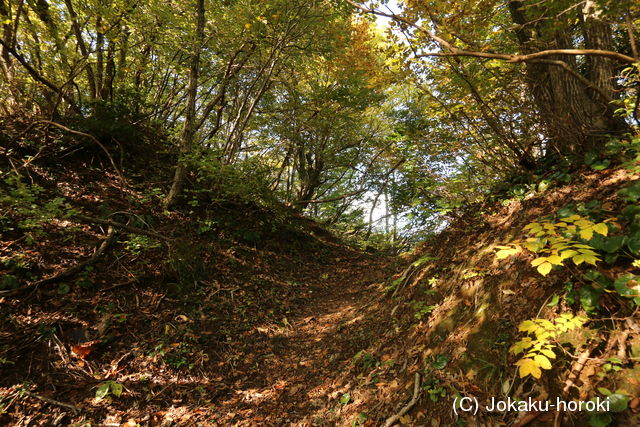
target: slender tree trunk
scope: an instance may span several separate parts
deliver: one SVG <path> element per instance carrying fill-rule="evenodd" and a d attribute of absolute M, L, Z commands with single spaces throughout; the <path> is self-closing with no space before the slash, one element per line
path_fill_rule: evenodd
<path fill-rule="evenodd" d="M 197 21 L 194 52 L 191 58 L 189 77 L 189 82 L 187 92 L 187 102 L 184 125 L 180 143 L 180 157 L 177 164 L 171 189 L 164 202 L 165 208 L 171 207 L 175 202 L 182 189 L 186 177 L 187 169 L 186 161 L 185 157 L 191 152 L 196 129 L 196 103 L 198 88 L 199 65 L 200 61 L 200 53 L 204 39 L 205 13 L 204 0 L 197 0 L 197 5 L 196 9 Z"/>
<path fill-rule="evenodd" d="M 98 97 L 102 97 L 103 78 L 104 68 L 103 49 L 104 51 L 104 33 L 102 29 L 102 18 L 99 14 L 96 19 L 96 71 L 95 82 L 96 86 L 95 91 Z"/>
<path fill-rule="evenodd" d="M 71 26 L 75 36 L 78 48 L 87 62 L 89 59 L 89 52 L 87 48 L 78 22 L 78 18 L 73 7 L 71 0 L 65 0 L 65 4 L 70 17 L 71 17 Z M 87 79 L 90 90 L 90 95 L 93 100 L 96 96 L 96 84 L 93 70 L 89 62 L 86 63 L 85 68 L 87 75 Z"/>

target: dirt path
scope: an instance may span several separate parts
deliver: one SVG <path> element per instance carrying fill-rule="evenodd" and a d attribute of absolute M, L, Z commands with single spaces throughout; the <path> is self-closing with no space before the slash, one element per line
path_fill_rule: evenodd
<path fill-rule="evenodd" d="M 324 240 L 295 249 L 286 245 L 257 250 L 248 246 L 205 247 L 214 254 L 209 263 L 215 267 L 205 285 L 182 297 L 170 297 L 164 283 L 150 278 L 109 290 L 122 278 L 105 276 L 105 266 L 96 266 L 96 277 L 102 281 L 87 289 L 75 284 L 69 293 L 60 295 L 53 289 L 27 300 L 0 300 L 4 322 L 0 332 L 0 349 L 9 349 L 6 367 L 0 387 L 0 402 L 11 402 L 9 410 L 0 414 L 0 425 L 45 425 L 62 424 L 181 426 L 279 426 L 344 425 L 361 411 L 370 410 L 370 405 L 356 397 L 361 373 L 353 362 L 355 355 L 369 350 L 389 328 L 387 319 L 381 319 L 377 310 L 382 302 L 380 285 L 393 274 L 394 259 L 355 251 L 338 243 Z M 122 386 L 122 393 L 97 398 L 97 390 L 107 384 Z M 22 396 L 25 389 L 33 395 L 27 399 Z M 76 331 L 84 335 L 74 342 Z"/>
<path fill-rule="evenodd" d="M 368 344 L 373 337 L 366 325 L 362 324 L 362 308 L 379 296 L 379 292 L 373 288 L 386 277 L 388 260 L 352 252 L 350 257 L 337 257 L 327 266 L 325 273 L 311 272 L 306 275 L 304 288 L 308 297 L 282 324 L 261 327 L 242 339 L 245 344 L 237 364 L 230 363 L 229 375 L 233 381 L 235 394 L 221 400 L 216 411 L 219 417 L 216 421 L 222 424 L 253 425 L 257 424 L 280 425 L 306 425 L 333 424 L 337 416 L 335 403 L 344 393 L 338 378 L 349 366 L 354 355 Z"/>

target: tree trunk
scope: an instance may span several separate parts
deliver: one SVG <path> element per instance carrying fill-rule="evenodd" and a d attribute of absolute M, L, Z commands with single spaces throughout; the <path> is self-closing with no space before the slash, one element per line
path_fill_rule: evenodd
<path fill-rule="evenodd" d="M 77 15 L 70 0 L 65 0 L 65 4 L 70 17 L 71 17 L 71 26 L 76 38 L 76 42 L 79 50 L 87 62 L 85 68 L 87 75 L 87 79 L 90 90 L 90 95 L 93 100 L 96 96 L 96 86 L 94 74 L 89 61 L 89 53 L 80 28 Z"/>
<path fill-rule="evenodd" d="M 548 148 L 562 155 L 581 155 L 590 150 L 596 149 L 607 135 L 618 135 L 628 130 L 624 121 L 614 116 L 610 101 L 618 98 L 614 86 L 615 69 L 612 60 L 605 58 L 587 57 L 585 76 L 580 73 L 575 56 L 557 55 L 548 60 L 527 63 L 527 79 L 542 123 L 546 129 Z M 545 27 L 541 24 L 542 20 L 530 21 L 526 15 L 523 1 L 513 0 L 508 3 L 512 19 L 518 26 L 516 33 L 523 53 L 529 53 L 545 49 L 574 49 L 573 41 L 577 39 L 570 31 L 567 24 L 564 29 L 556 26 Z M 583 37 L 586 48 L 613 50 L 610 26 L 600 19 L 593 1 L 587 0 L 583 10 Z M 564 67 L 568 67 L 572 72 L 568 72 Z"/>
<path fill-rule="evenodd" d="M 204 0 L 197 0 L 196 14 L 197 14 L 196 40 L 194 48 L 194 52 L 191 58 L 187 96 L 187 102 L 184 125 L 181 138 L 180 147 L 180 157 L 177 164 L 171 189 L 164 202 L 165 208 L 171 207 L 175 202 L 182 189 L 187 172 L 186 157 L 191 151 L 194 139 L 196 128 L 196 103 L 198 88 L 198 84 L 200 53 L 204 39 L 205 11 Z"/>

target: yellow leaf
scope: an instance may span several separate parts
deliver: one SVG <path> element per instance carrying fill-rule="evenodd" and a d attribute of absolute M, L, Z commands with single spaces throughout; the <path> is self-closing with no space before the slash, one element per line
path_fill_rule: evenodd
<path fill-rule="evenodd" d="M 515 248 L 510 248 L 506 249 L 503 249 L 499 250 L 496 254 L 496 258 L 499 259 L 503 259 L 515 254 L 516 254 L 520 251 L 519 250 Z"/>
<path fill-rule="evenodd" d="M 527 321 L 524 321 L 519 325 L 518 330 L 522 332 L 532 332 L 538 328 L 538 327 L 535 323 L 530 320 L 525 320 Z"/>
<path fill-rule="evenodd" d="M 520 378 L 523 378 L 530 374 L 535 378 L 541 378 L 541 371 L 537 363 L 532 359 L 526 358 L 518 361 L 516 364 L 519 368 L 519 374 Z"/>
<path fill-rule="evenodd" d="M 547 369 L 547 370 L 552 368 L 552 366 L 548 358 L 541 354 L 537 354 L 539 355 L 534 356 L 534 359 L 542 369 Z"/>
<path fill-rule="evenodd" d="M 547 261 L 552 264 L 555 265 L 562 265 L 562 260 L 564 259 L 557 255 L 552 255 L 548 257 L 547 256 Z"/>
<path fill-rule="evenodd" d="M 580 254 L 582 255 L 577 255 L 573 257 L 572 258 L 572 259 L 576 265 L 580 265 L 583 261 L 584 262 L 584 255 Z"/>
<path fill-rule="evenodd" d="M 545 276 L 550 272 L 552 268 L 552 264 L 548 262 L 544 262 L 537 267 L 537 271 L 544 276 Z"/>
<path fill-rule="evenodd" d="M 560 256 L 562 260 L 573 257 L 574 256 L 578 254 L 578 252 L 574 250 L 568 250 L 560 252 Z"/>
<path fill-rule="evenodd" d="M 555 353 L 551 350 L 547 349 L 544 349 L 540 350 L 540 352 L 549 358 L 553 359 L 557 358 L 556 357 Z"/>
<path fill-rule="evenodd" d="M 595 265 L 596 265 L 596 261 L 599 261 L 600 259 L 593 255 L 589 254 L 582 254 L 584 261 L 590 264 Z"/>
<path fill-rule="evenodd" d="M 548 261 L 546 257 L 540 257 L 538 258 L 537 258 L 532 261 L 531 260 L 531 265 L 534 267 L 538 266 L 543 263 Z"/>
<path fill-rule="evenodd" d="M 590 240 L 592 238 L 593 234 L 593 229 L 591 228 L 583 228 L 585 229 L 581 229 L 579 233 L 582 238 L 586 240 Z"/>
<path fill-rule="evenodd" d="M 593 226 L 593 231 L 602 235 L 607 236 L 608 232 L 608 228 L 606 224 L 604 223 L 600 223 Z"/>

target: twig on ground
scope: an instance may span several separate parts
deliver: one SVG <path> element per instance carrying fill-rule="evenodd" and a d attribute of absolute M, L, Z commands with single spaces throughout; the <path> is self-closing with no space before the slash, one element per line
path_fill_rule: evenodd
<path fill-rule="evenodd" d="M 71 410 L 75 414 L 79 413 L 81 411 L 76 406 L 66 403 L 55 400 L 50 398 L 44 397 L 28 391 L 23 391 L 24 394 L 31 397 L 35 398 L 50 404 L 66 408 Z"/>
<path fill-rule="evenodd" d="M 579 376 L 587 362 L 590 358 L 591 353 L 594 349 L 590 348 L 581 353 L 576 362 L 574 362 L 572 370 L 569 375 L 565 383 L 561 396 L 565 396 L 567 394 L 571 387 L 575 385 L 575 381 Z M 561 411 L 557 411 L 555 415 L 553 427 L 557 427 L 560 425 Z"/>
<path fill-rule="evenodd" d="M 393 425 L 400 420 L 400 418 L 406 414 L 417 402 L 420 394 L 420 388 L 421 378 L 419 373 L 415 373 L 414 386 L 413 395 L 411 400 L 396 414 L 388 418 L 385 423 L 385 427 L 389 427 Z"/>

